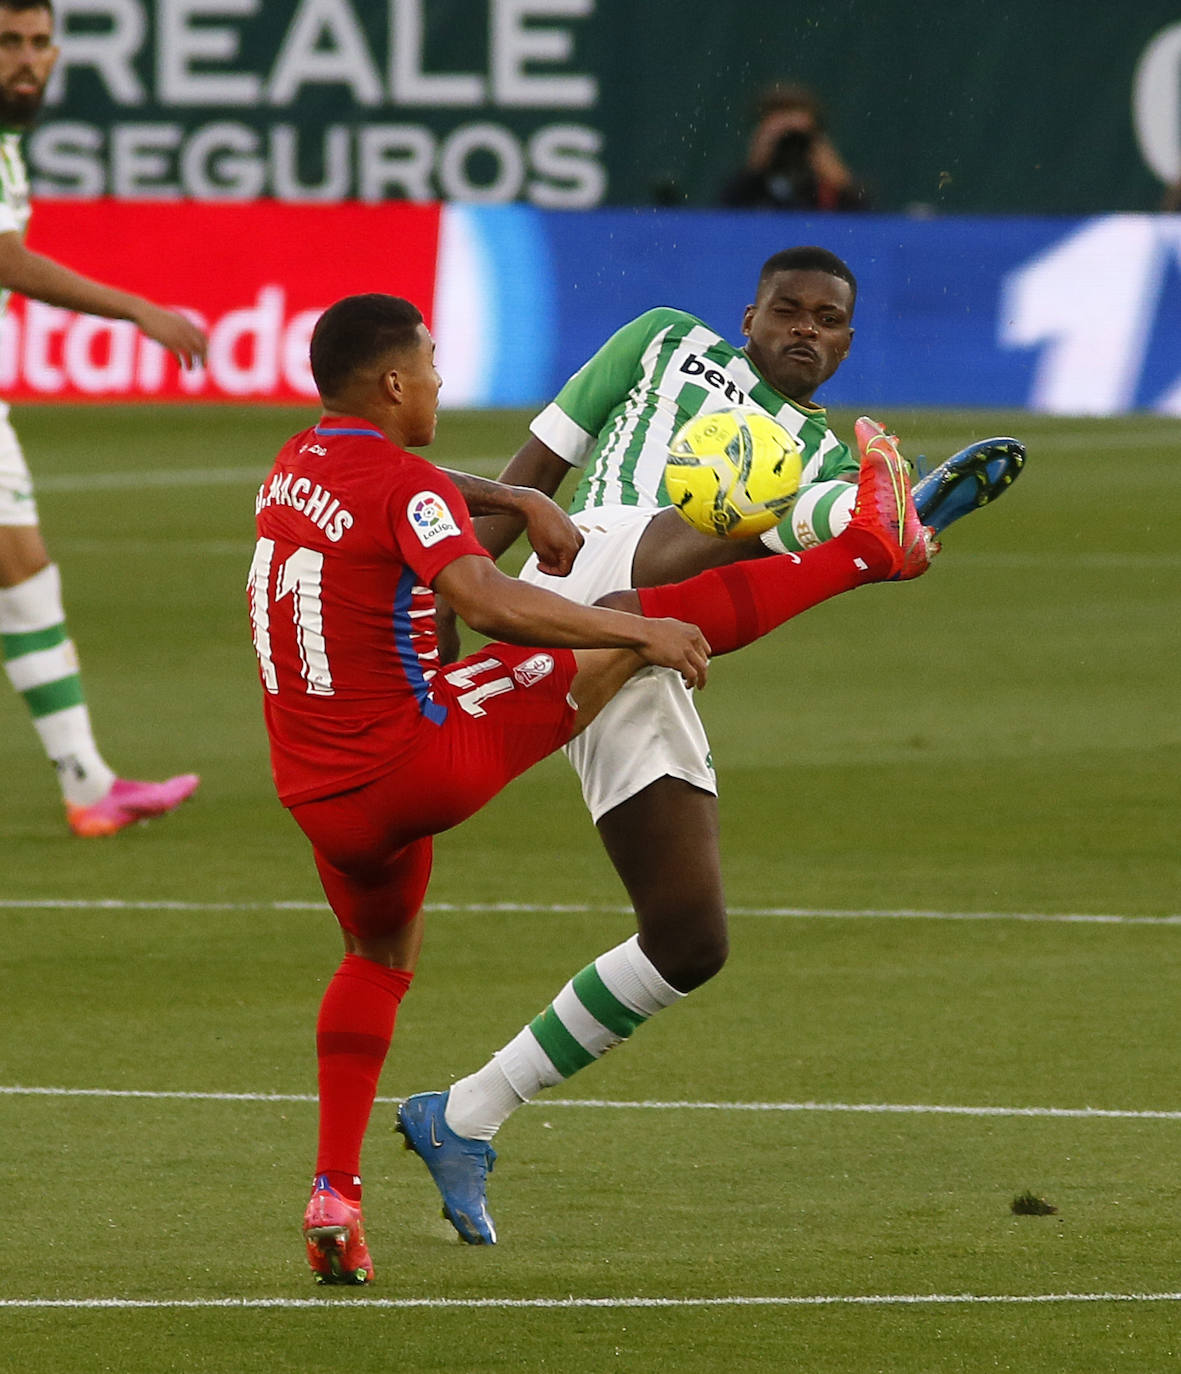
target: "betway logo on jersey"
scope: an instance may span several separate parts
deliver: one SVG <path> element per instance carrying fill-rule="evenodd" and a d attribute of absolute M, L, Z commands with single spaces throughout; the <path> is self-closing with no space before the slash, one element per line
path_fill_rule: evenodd
<path fill-rule="evenodd" d="M 690 351 L 682 360 L 677 370 L 679 375 L 689 377 L 722 393 L 731 404 L 742 405 L 747 402 L 747 395 L 725 372 Z"/>

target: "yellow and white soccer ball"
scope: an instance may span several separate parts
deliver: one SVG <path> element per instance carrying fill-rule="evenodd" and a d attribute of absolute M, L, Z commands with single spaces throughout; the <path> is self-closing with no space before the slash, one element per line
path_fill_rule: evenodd
<path fill-rule="evenodd" d="M 790 432 L 764 412 L 738 407 L 695 416 L 677 432 L 670 444 L 664 478 L 670 501 L 690 524 L 706 534 L 728 538 L 755 537 L 778 523 L 792 509 L 802 477 L 802 456 L 798 442 Z"/>

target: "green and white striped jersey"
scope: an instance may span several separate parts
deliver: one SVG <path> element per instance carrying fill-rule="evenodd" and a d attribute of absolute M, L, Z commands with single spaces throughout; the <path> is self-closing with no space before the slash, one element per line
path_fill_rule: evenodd
<path fill-rule="evenodd" d="M 0 233 L 15 232 L 24 237 L 31 214 L 28 177 L 22 150 L 21 133 L 11 129 L 0 129 Z M 7 289 L 0 291 L 0 316 L 6 308 L 10 293 Z"/>
<path fill-rule="evenodd" d="M 670 505 L 663 479 L 669 441 L 692 416 L 734 406 L 762 408 L 796 437 L 803 451 L 805 484 L 857 473 L 857 458 L 829 431 L 825 409 L 790 401 L 763 379 L 746 354 L 694 317 L 676 309 L 661 307 L 648 311 L 617 331 L 563 387 L 555 399 L 532 421 L 531 432 L 568 463 L 585 469 L 570 506 L 572 512 L 608 505 L 659 507 Z"/>

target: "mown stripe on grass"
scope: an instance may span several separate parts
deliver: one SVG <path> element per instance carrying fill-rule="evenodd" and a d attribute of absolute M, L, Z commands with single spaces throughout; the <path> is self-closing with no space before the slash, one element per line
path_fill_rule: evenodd
<path fill-rule="evenodd" d="M 140 490 L 150 487 L 161 488 L 209 487 L 242 484 L 257 486 L 267 475 L 269 463 L 263 467 L 256 465 L 166 469 L 142 469 L 118 471 L 47 474 L 38 477 L 37 486 L 39 491 L 71 494 L 101 491 Z M 491 476 L 503 465 L 503 457 L 474 455 L 464 460 L 464 470 Z"/>

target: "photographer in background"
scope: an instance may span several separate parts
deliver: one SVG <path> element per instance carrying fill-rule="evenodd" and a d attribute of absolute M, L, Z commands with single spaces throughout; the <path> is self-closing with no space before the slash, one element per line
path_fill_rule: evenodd
<path fill-rule="evenodd" d="M 727 182 L 721 194 L 721 204 L 728 207 L 850 211 L 869 209 L 865 189 L 856 181 L 825 132 L 822 109 L 816 96 L 804 86 L 776 85 L 763 92 L 756 105 L 758 121 L 751 139 L 746 165 Z"/>

